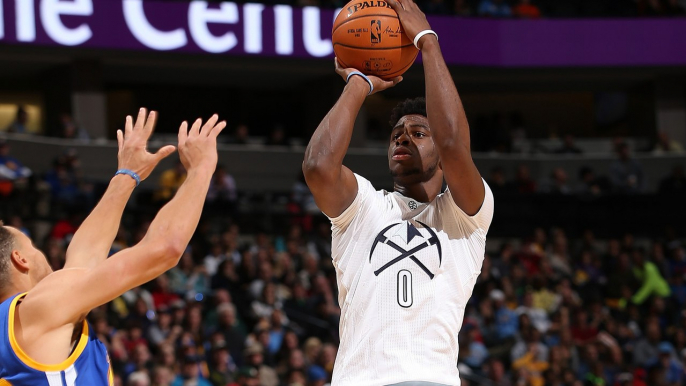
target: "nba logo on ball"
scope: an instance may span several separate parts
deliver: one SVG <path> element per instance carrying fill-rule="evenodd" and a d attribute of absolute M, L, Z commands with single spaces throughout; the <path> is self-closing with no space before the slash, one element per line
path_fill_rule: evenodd
<path fill-rule="evenodd" d="M 371 43 L 373 44 L 380 43 L 381 41 L 381 20 L 372 20 L 371 23 Z"/>
<path fill-rule="evenodd" d="M 344 68 L 354 68 L 368 75 L 378 76 L 383 79 L 392 79 L 402 74 L 410 68 L 417 56 L 418 51 L 409 37 L 405 34 L 397 14 L 385 0 L 353 0 L 347 4 L 335 19 L 332 32 L 332 40 L 334 52 L 338 60 L 339 65 Z"/>

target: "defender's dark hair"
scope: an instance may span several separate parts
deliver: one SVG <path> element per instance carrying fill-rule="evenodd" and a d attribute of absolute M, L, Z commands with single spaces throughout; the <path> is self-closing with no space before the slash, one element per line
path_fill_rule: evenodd
<path fill-rule="evenodd" d="M 389 124 L 390 122 L 391 127 L 396 127 L 395 126 L 402 117 L 408 115 L 421 115 L 425 117 L 427 116 L 426 109 L 426 101 L 424 97 L 419 97 L 412 99 L 407 99 L 396 106 L 393 110 L 391 114 Z"/>
<path fill-rule="evenodd" d="M 15 246 L 15 238 L 7 228 L 5 228 L 3 222 L 0 220 L 0 292 L 3 286 L 9 283 L 10 275 L 10 264 L 11 266 L 10 256 Z"/>

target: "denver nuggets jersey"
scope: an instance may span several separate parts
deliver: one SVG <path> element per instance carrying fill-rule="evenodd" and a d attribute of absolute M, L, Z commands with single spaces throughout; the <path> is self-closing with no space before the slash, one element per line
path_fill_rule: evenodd
<path fill-rule="evenodd" d="M 113 386 L 113 376 L 110 368 L 108 355 L 105 347 L 90 330 L 87 322 L 83 321 L 83 330 L 74 350 L 67 360 L 59 364 L 53 365 L 45 365 L 32 360 L 18 345 L 14 335 L 14 315 L 17 304 L 27 294 L 18 294 L 0 304 L 0 386 Z"/>
<path fill-rule="evenodd" d="M 421 203 L 396 193 L 375 190 L 370 182 L 357 174 L 358 192 L 352 204 L 338 218 L 332 218 L 332 258 L 336 269 L 341 309 L 340 335 L 341 341 L 334 367 L 332 386 L 379 386 L 411 381 L 420 381 L 451 385 L 460 385 L 457 367 L 458 351 L 458 335 L 463 321 L 465 308 L 481 270 L 485 249 L 486 235 L 493 216 L 493 195 L 485 182 L 485 199 L 479 211 L 475 216 L 466 215 L 454 202 L 449 189 L 429 203 Z"/>

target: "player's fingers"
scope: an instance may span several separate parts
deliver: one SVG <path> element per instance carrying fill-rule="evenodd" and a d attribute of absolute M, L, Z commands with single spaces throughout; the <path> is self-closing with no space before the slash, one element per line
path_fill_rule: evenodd
<path fill-rule="evenodd" d="M 216 138 L 223 130 L 226 126 L 226 121 L 221 121 L 213 127 L 210 134 Z"/>
<path fill-rule="evenodd" d="M 392 8 L 393 8 L 396 13 L 399 13 L 404 10 L 404 8 L 402 4 L 395 0 L 386 0 L 391 7 Z"/>
<path fill-rule="evenodd" d="M 126 136 L 129 136 L 131 133 L 133 129 L 133 119 L 129 114 L 126 118 L 125 125 L 125 130 Z"/>
<path fill-rule="evenodd" d="M 403 80 L 403 77 L 401 76 L 399 76 L 392 79 L 393 86 L 397 85 L 399 83 Z"/>
<path fill-rule="evenodd" d="M 144 107 L 139 110 L 139 113 L 134 125 L 134 130 L 142 129 L 144 125 L 146 120 L 147 111 Z"/>
<path fill-rule="evenodd" d="M 217 122 L 218 120 L 218 116 L 217 114 L 213 114 L 208 120 L 203 127 L 202 132 L 204 135 L 209 136 L 210 133 Z"/>
<path fill-rule="evenodd" d="M 186 140 L 188 135 L 188 124 L 185 120 L 180 126 L 178 136 L 178 142 L 179 146 L 180 146 L 185 143 Z"/>
<path fill-rule="evenodd" d="M 123 148 L 124 136 L 123 132 L 121 130 L 117 130 L 117 139 L 119 151 Z"/>
<path fill-rule="evenodd" d="M 156 111 L 151 111 L 148 116 L 148 118 L 145 124 L 144 128 L 146 132 L 147 136 L 147 138 L 149 138 L 153 131 L 155 127 L 158 115 Z"/>
<path fill-rule="evenodd" d="M 160 149 L 155 154 L 156 163 L 160 161 L 171 154 L 176 150 L 175 146 L 169 145 L 167 145 Z"/>
<path fill-rule="evenodd" d="M 191 127 L 190 131 L 188 135 L 189 136 L 198 136 L 200 131 L 200 129 L 202 122 L 200 118 L 199 118 L 197 119 L 196 119 Z"/>

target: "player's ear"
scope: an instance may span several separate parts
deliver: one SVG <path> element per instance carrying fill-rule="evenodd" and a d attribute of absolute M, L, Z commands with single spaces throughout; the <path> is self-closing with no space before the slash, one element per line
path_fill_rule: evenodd
<path fill-rule="evenodd" d="M 30 265 L 28 259 L 24 256 L 18 250 L 14 249 L 11 254 L 10 257 L 11 260 L 16 269 L 23 273 L 28 273 Z"/>

